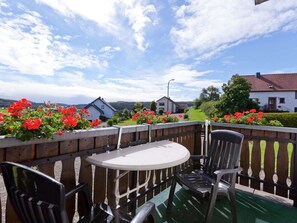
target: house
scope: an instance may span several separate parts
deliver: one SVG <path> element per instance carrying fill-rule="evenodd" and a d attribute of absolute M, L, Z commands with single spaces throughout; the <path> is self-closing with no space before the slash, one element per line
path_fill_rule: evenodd
<path fill-rule="evenodd" d="M 251 88 L 250 97 L 251 98 L 259 102 L 260 107 L 262 110 L 275 111 L 282 111 L 297 112 L 297 73 L 270 74 L 262 74 L 259 72 L 257 72 L 256 75 L 250 75 L 240 76 L 245 79 L 251 84 Z"/>
<path fill-rule="evenodd" d="M 165 96 L 156 101 L 156 110 L 158 114 L 160 110 L 163 110 L 163 112 L 179 113 L 183 113 L 185 108 L 187 107 L 187 103 L 181 102 L 179 103 L 175 102 L 171 99 Z"/>
<path fill-rule="evenodd" d="M 84 107 L 90 111 L 90 113 L 89 120 L 93 120 L 100 117 L 101 116 L 103 116 L 107 118 L 111 118 L 117 110 L 104 100 L 103 98 L 99 97 L 93 101 L 86 106 Z"/>

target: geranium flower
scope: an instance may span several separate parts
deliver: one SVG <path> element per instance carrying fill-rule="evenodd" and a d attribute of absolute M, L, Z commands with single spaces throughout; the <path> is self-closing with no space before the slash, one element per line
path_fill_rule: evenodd
<path fill-rule="evenodd" d="M 248 112 L 252 113 L 256 113 L 257 112 L 256 109 L 250 109 L 250 111 Z"/>
<path fill-rule="evenodd" d="M 84 115 L 90 115 L 90 111 L 88 109 L 82 108 L 81 110 L 80 108 L 80 113 Z"/>
<path fill-rule="evenodd" d="M 149 124 L 153 124 L 153 120 L 149 119 L 149 121 L 148 119 L 146 123 Z"/>
<path fill-rule="evenodd" d="M 71 116 L 63 116 L 61 119 L 63 123 L 67 126 L 75 127 L 77 124 L 77 120 Z"/>
<path fill-rule="evenodd" d="M 183 118 L 183 115 L 181 114 L 178 115 L 179 118 Z"/>
<path fill-rule="evenodd" d="M 63 133 L 63 132 L 60 128 L 57 132 L 58 135 L 62 135 Z"/>
<path fill-rule="evenodd" d="M 102 121 L 97 118 L 91 122 L 90 125 L 94 128 L 99 126 L 101 122 Z"/>
<path fill-rule="evenodd" d="M 29 130 L 34 130 L 39 128 L 42 123 L 42 120 L 39 118 L 33 119 L 35 118 L 28 118 L 30 119 L 25 119 L 22 124 L 23 127 Z"/>

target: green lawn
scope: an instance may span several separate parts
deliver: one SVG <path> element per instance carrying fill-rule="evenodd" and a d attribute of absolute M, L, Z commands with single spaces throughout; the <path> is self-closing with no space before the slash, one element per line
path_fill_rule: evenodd
<path fill-rule="evenodd" d="M 6 108 L 2 109 L 4 108 L 0 108 L 0 112 L 4 114 L 8 114 L 7 109 Z"/>
<path fill-rule="evenodd" d="M 208 118 L 207 117 L 204 112 L 203 113 L 200 109 L 196 109 L 192 107 L 191 107 L 188 112 L 190 122 L 191 121 L 204 121 Z"/>
<path fill-rule="evenodd" d="M 117 125 L 121 126 L 136 125 L 137 124 L 136 121 L 134 121 L 131 119 L 127 120 L 126 120 L 117 124 Z"/>

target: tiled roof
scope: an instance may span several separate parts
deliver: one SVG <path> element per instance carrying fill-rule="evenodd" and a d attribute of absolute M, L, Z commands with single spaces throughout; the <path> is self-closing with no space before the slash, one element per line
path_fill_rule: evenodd
<path fill-rule="evenodd" d="M 255 76 L 257 75 L 248 75 L 240 76 L 246 79 L 251 85 L 251 92 L 255 92 L 264 91 L 268 92 L 271 91 L 297 91 L 297 73 L 293 73 L 287 74 L 283 73 L 285 74 L 260 74 L 259 78 Z"/>

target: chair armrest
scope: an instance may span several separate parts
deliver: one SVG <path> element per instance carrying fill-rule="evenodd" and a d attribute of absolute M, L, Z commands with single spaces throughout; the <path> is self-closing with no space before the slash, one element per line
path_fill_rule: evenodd
<path fill-rule="evenodd" d="M 86 204 L 88 205 L 88 208 L 91 208 L 93 205 L 90 192 L 89 191 L 88 184 L 86 183 L 79 183 L 79 184 L 75 186 L 72 190 L 68 191 L 65 195 L 66 199 L 67 199 L 72 196 L 79 192 L 82 192 L 84 196 Z"/>
<path fill-rule="evenodd" d="M 156 216 L 155 204 L 150 202 L 148 202 L 144 204 L 141 209 L 137 214 L 132 220 L 131 223 L 141 223 L 145 221 L 150 214 L 153 218 L 155 223 L 155 214 Z"/>
<path fill-rule="evenodd" d="M 227 169 L 217 170 L 214 172 L 214 176 L 216 181 L 219 182 L 224 175 L 229 174 L 233 174 L 238 172 L 242 170 L 242 168 L 240 167 L 236 167 L 238 168 L 231 169 Z"/>
<path fill-rule="evenodd" d="M 196 159 L 194 160 L 199 159 L 205 158 L 204 159 L 208 157 L 204 155 L 192 155 L 191 154 L 190 159 Z"/>

